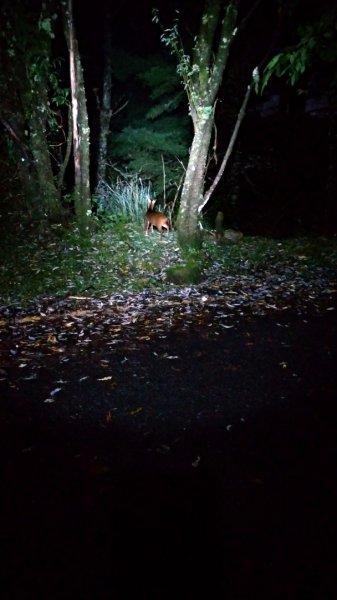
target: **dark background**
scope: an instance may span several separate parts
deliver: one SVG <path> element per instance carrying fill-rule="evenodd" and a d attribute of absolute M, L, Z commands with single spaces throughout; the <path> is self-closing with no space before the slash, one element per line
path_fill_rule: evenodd
<path fill-rule="evenodd" d="M 283 79 L 273 78 L 262 96 L 252 96 L 230 161 L 220 184 L 206 210 L 206 216 L 212 223 L 218 209 L 224 210 L 227 224 L 240 228 L 247 234 L 258 234 L 279 237 L 290 235 L 335 233 L 337 228 L 336 187 L 335 169 L 337 162 L 336 121 L 336 87 L 330 85 L 336 76 L 333 65 L 315 59 L 297 85 L 293 88 Z M 153 3 L 147 0 L 134 7 L 124 2 L 101 1 L 93 3 L 74 3 L 77 31 L 87 87 L 89 114 L 92 130 L 92 156 L 95 161 L 97 121 L 96 90 L 100 90 L 102 82 L 102 68 L 104 55 L 102 29 L 107 13 L 111 14 L 112 40 L 114 48 L 122 48 L 132 54 L 145 56 L 160 52 L 172 61 L 167 49 L 160 40 L 161 29 L 152 20 L 152 10 L 155 3 L 163 27 L 171 27 L 179 10 L 179 28 L 185 47 L 188 51 L 197 32 L 204 2 L 174 1 Z M 334 4 L 329 1 L 319 3 L 309 0 L 282 3 L 266 1 L 260 2 L 233 45 L 219 96 L 216 115 L 219 163 L 227 147 L 252 70 L 258 64 L 265 65 L 267 60 L 288 46 L 298 42 L 298 27 L 320 19 L 324 11 Z M 147 109 L 140 85 L 138 98 L 137 88 L 125 89 L 121 93 L 131 102 L 144 103 L 144 114 Z M 255 3 L 248 1 L 240 2 L 239 23 Z M 216 166 L 211 164 L 205 187 L 211 183 L 216 173 Z M 112 145 L 114 133 L 118 133 L 118 120 L 112 119 Z M 121 91 L 113 80 L 113 96 Z M 178 109 L 184 117 L 187 112 L 187 105 Z"/>

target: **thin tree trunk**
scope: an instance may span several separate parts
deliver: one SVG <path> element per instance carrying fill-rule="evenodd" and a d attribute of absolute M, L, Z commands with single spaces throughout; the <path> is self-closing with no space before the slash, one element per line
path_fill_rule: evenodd
<path fill-rule="evenodd" d="M 72 109 L 69 105 L 68 112 L 68 121 L 66 143 L 66 149 L 63 161 L 60 165 L 59 170 L 57 181 L 57 188 L 59 199 L 62 195 L 62 190 L 64 183 L 64 179 L 67 166 L 71 155 L 72 145 Z"/>
<path fill-rule="evenodd" d="M 211 186 L 204 195 L 202 203 L 199 206 L 198 211 L 200 212 L 208 202 L 211 196 L 219 182 L 223 174 L 229 159 L 231 155 L 238 135 L 241 124 L 245 115 L 247 105 L 252 91 L 253 81 L 248 85 L 237 119 L 230 141 L 223 159 L 217 174 Z"/>
<path fill-rule="evenodd" d="M 75 182 L 74 198 L 75 202 L 75 212 L 78 224 L 81 232 L 86 233 L 89 229 L 91 210 L 90 177 L 90 131 L 88 121 L 88 117 L 83 73 L 74 26 L 72 4 L 72 0 L 68 0 L 65 23 L 65 31 L 69 52 L 72 105 L 73 137 L 73 150 L 74 160 Z"/>
<path fill-rule="evenodd" d="M 111 28 L 111 16 L 109 12 L 105 17 L 104 32 L 104 45 L 105 49 L 104 54 L 105 61 L 104 66 L 102 99 L 100 110 L 100 123 L 99 140 L 97 166 L 97 173 L 96 186 L 101 181 L 106 179 L 107 152 L 108 146 L 108 138 L 110 130 L 110 124 L 112 113 L 111 101 L 112 69 L 112 51 Z"/>

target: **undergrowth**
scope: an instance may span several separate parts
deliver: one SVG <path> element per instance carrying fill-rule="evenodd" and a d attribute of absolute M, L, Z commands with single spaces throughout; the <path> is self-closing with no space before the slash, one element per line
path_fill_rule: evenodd
<path fill-rule="evenodd" d="M 166 268 L 185 263 L 187 259 L 181 254 L 175 232 L 165 235 L 162 242 L 157 231 L 146 237 L 140 225 L 121 222 L 114 224 L 99 226 L 89 239 L 83 240 L 75 228 L 71 229 L 58 225 L 44 231 L 24 226 L 7 227 L 1 236 L 0 251 L 0 275 L 1 279 L 0 300 L 2 305 L 16 304 L 27 305 L 39 296 L 64 297 L 74 295 L 105 297 L 115 293 L 139 292 L 146 289 L 165 290 L 172 287 L 167 278 Z M 282 240 L 275 240 L 258 237 L 243 238 L 240 242 L 218 244 L 211 235 L 204 242 L 200 258 L 203 278 L 229 274 L 238 275 L 253 271 L 288 270 L 295 269 L 304 277 L 309 277 L 317 269 L 334 269 L 337 262 L 337 238 L 301 238 Z"/>

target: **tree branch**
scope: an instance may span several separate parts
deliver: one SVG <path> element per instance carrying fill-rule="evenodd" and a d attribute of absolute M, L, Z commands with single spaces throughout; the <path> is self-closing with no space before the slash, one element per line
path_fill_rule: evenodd
<path fill-rule="evenodd" d="M 242 20 L 238 26 L 238 33 L 245 27 L 247 22 L 258 7 L 262 0 L 256 0 L 256 1 L 246 15 Z"/>
<path fill-rule="evenodd" d="M 205 205 L 207 204 L 211 196 L 219 182 L 222 176 L 228 161 L 231 154 L 236 140 L 238 135 L 239 129 L 243 120 L 252 89 L 254 80 L 254 74 L 252 80 L 248 86 L 241 106 L 238 115 L 237 119 L 232 135 L 225 154 L 220 166 L 219 170 L 212 184 L 208 190 L 204 195 L 203 202 L 201 206 L 199 206 L 198 211 L 200 213 Z"/>
<path fill-rule="evenodd" d="M 19 147 L 20 147 L 22 154 L 27 162 L 29 163 L 31 162 L 28 153 L 28 148 L 20 138 L 14 129 L 10 124 L 4 117 L 0 116 L 0 120 L 10 135 Z"/>
<path fill-rule="evenodd" d="M 210 80 L 209 90 L 212 104 L 213 104 L 215 97 L 218 92 L 219 86 L 218 82 L 222 80 L 223 73 L 226 67 L 229 51 L 236 32 L 235 28 L 237 17 L 237 4 L 236 0 L 232 0 L 227 7 L 222 22 L 220 35 L 220 39 L 214 63 L 212 76 Z"/>

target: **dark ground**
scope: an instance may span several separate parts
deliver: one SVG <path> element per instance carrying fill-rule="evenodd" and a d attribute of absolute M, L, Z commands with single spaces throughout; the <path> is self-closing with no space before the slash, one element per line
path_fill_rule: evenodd
<path fill-rule="evenodd" d="M 68 348 L 67 356 L 51 351 L 39 356 L 38 333 L 34 340 L 35 356 L 6 362 L 0 383 L 1 405 L 0 411 L 2 480 L 1 494 L 2 600 L 49 599 L 149 599 L 336 598 L 336 518 L 337 496 L 336 467 L 336 354 L 336 311 L 323 311 L 304 316 L 291 311 L 234 317 L 228 325 L 215 331 L 206 320 L 145 336 L 147 323 L 119 344 L 110 345 L 107 331 L 97 345 Z M 24 376 L 30 359 L 38 369 L 38 377 Z M 29 336 L 22 340 L 21 351 L 29 342 Z"/>

